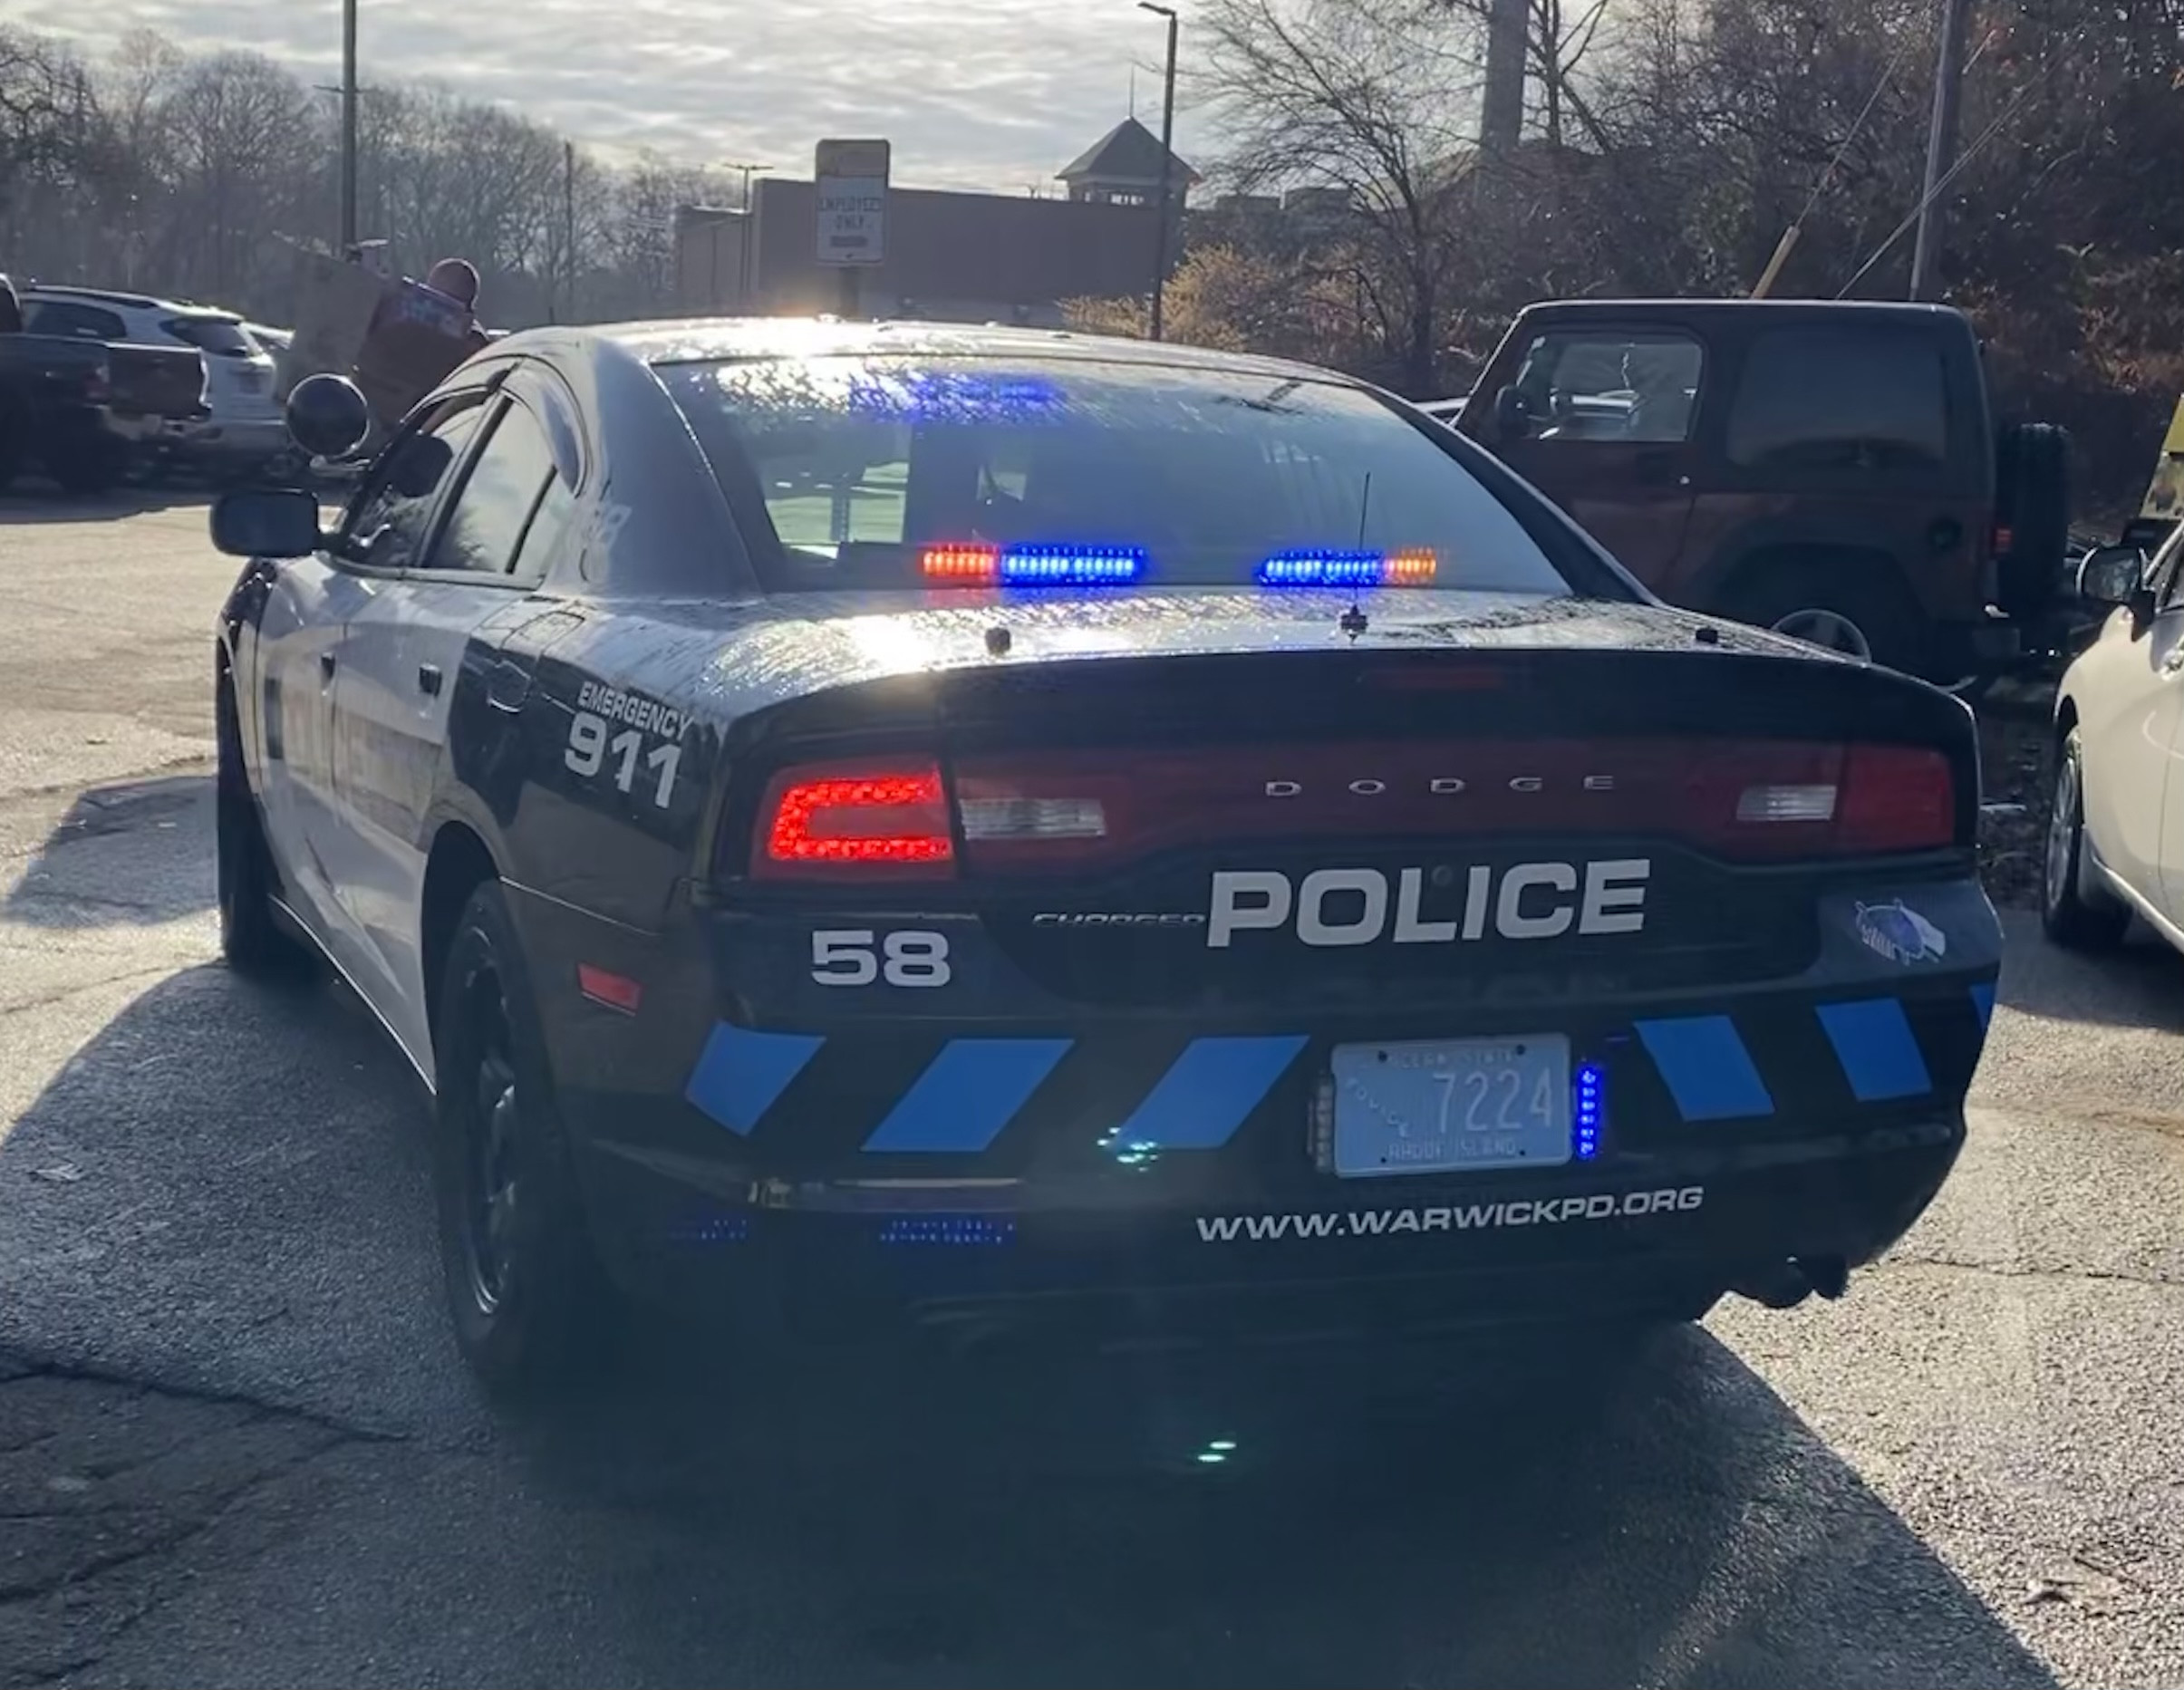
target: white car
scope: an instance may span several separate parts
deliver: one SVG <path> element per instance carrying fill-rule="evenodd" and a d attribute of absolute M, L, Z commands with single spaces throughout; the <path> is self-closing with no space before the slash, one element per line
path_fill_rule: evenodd
<path fill-rule="evenodd" d="M 169 423 L 164 439 L 180 456 L 217 472 L 246 472 L 279 454 L 288 446 L 285 422 L 275 394 L 275 361 L 247 332 L 237 314 L 129 292 L 41 285 L 22 293 L 26 328 L 32 333 L 143 344 L 193 347 L 205 356 L 208 417 Z"/>
<path fill-rule="evenodd" d="M 2045 854 L 2042 903 L 2046 932 L 2058 943 L 2078 949 L 2103 949 L 2120 943 L 2134 913 L 2173 945 L 2184 951 L 2184 777 L 2176 773 L 2184 745 L 2184 526 L 2178 526 L 2149 561 L 2136 546 L 2103 546 L 2092 551 L 2080 567 L 2078 591 L 2092 604 L 2113 606 L 2092 643 L 2069 668 L 2058 690 L 2054 716 L 2054 801 Z"/>

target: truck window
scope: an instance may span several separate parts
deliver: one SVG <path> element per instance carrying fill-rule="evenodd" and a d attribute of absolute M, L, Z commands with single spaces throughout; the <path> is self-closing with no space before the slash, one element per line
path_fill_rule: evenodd
<path fill-rule="evenodd" d="M 1599 332 L 1551 333 L 1537 336 L 1527 350 L 1514 385 L 1524 397 L 1531 421 L 1528 437 L 1543 441 L 1599 440 L 1640 443 L 1673 443 L 1687 439 L 1691 432 L 1704 363 L 1700 343 L 1686 334 Z"/>
<path fill-rule="evenodd" d="M 72 301 L 31 301 L 25 304 L 26 329 L 31 334 L 119 343 L 128 338 L 123 320 L 113 312 Z"/>
<path fill-rule="evenodd" d="M 1755 337 L 1749 349 L 1727 424 L 1727 459 L 1739 466 L 1885 468 L 1941 464 L 1947 456 L 1947 401 L 1942 357 L 1929 339 L 1916 333 L 1865 328 L 1815 327 L 1774 330 Z"/>

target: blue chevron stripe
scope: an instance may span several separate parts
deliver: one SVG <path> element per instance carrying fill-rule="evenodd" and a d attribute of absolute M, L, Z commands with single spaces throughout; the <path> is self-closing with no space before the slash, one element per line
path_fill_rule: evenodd
<path fill-rule="evenodd" d="M 1899 999 L 1883 998 L 1816 1006 L 1816 1012 L 1833 1047 L 1856 1098 L 1863 1104 L 1928 1095 L 1933 1088 L 1928 1068 Z"/>
<path fill-rule="evenodd" d="M 1307 1043 L 1305 1036 L 1203 1037 L 1188 1045 L 1126 1121 L 1101 1142 L 1124 1155 L 1153 1150 L 1211 1150 L 1225 1144 L 1278 1081 Z"/>
<path fill-rule="evenodd" d="M 950 1040 L 902 1096 L 863 1145 L 865 1152 L 978 1154 L 988 1148 L 1074 1044 L 1071 1038 L 962 1038 Z"/>
<path fill-rule="evenodd" d="M 1636 1031 L 1686 1123 L 1770 1115 L 1775 1112 L 1775 1104 L 1731 1019 L 1725 1014 L 1637 1021 Z"/>
<path fill-rule="evenodd" d="M 685 1096 L 690 1103 L 730 1130 L 747 1136 L 771 1106 L 817 1052 L 824 1041 L 820 1036 L 761 1032 L 721 1023 L 714 1028 L 687 1084 Z"/>

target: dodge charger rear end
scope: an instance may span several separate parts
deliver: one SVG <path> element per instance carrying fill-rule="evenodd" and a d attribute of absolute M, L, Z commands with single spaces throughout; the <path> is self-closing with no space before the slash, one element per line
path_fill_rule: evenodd
<path fill-rule="evenodd" d="M 1322 372 L 1056 337 L 957 335 L 719 355 L 685 335 L 623 346 L 687 445 L 733 546 L 675 545 L 628 510 L 610 568 L 660 580 L 547 649 L 531 693 L 529 829 L 568 855 L 517 901 L 587 1226 L 617 1280 L 643 1289 L 717 1288 L 778 1315 L 866 1306 L 894 1318 L 1065 1318 L 1218 1332 L 1694 1318 L 1731 1289 L 1781 1305 L 1842 1283 L 1906 1231 L 1949 1173 L 1992 1001 L 2000 936 L 1974 871 L 1976 757 L 1966 709 L 1912 680 L 1657 604 L 1574 527 L 1485 455 L 1393 401 Z M 661 922 L 606 922 L 584 908 L 623 864 L 672 864 L 675 889 Z M 714 603 L 664 584 L 726 554 L 749 574 Z M 613 779 L 632 842 L 625 859 L 590 793 Z"/>

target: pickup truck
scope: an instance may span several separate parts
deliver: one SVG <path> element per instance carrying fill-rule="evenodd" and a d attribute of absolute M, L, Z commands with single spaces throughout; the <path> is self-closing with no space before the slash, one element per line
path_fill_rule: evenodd
<path fill-rule="evenodd" d="M 59 336 L 0 333 L 0 490 L 34 462 L 66 493 L 81 496 L 101 492 L 121 478 L 136 457 L 156 446 L 169 422 L 205 415 L 207 374 L 202 355 L 193 351 L 121 343 L 109 344 Z"/>
<path fill-rule="evenodd" d="M 2065 583 L 2070 490 L 2066 436 L 2042 424 L 1999 427 L 1991 410 L 1980 346 L 1967 318 L 1946 306 L 1888 303 L 1657 299 L 1545 303 L 1524 310 L 1488 363 L 1454 423 L 1550 497 L 1648 587 L 1670 602 L 1754 623 L 1919 675 L 1967 694 L 2047 649 Z"/>

